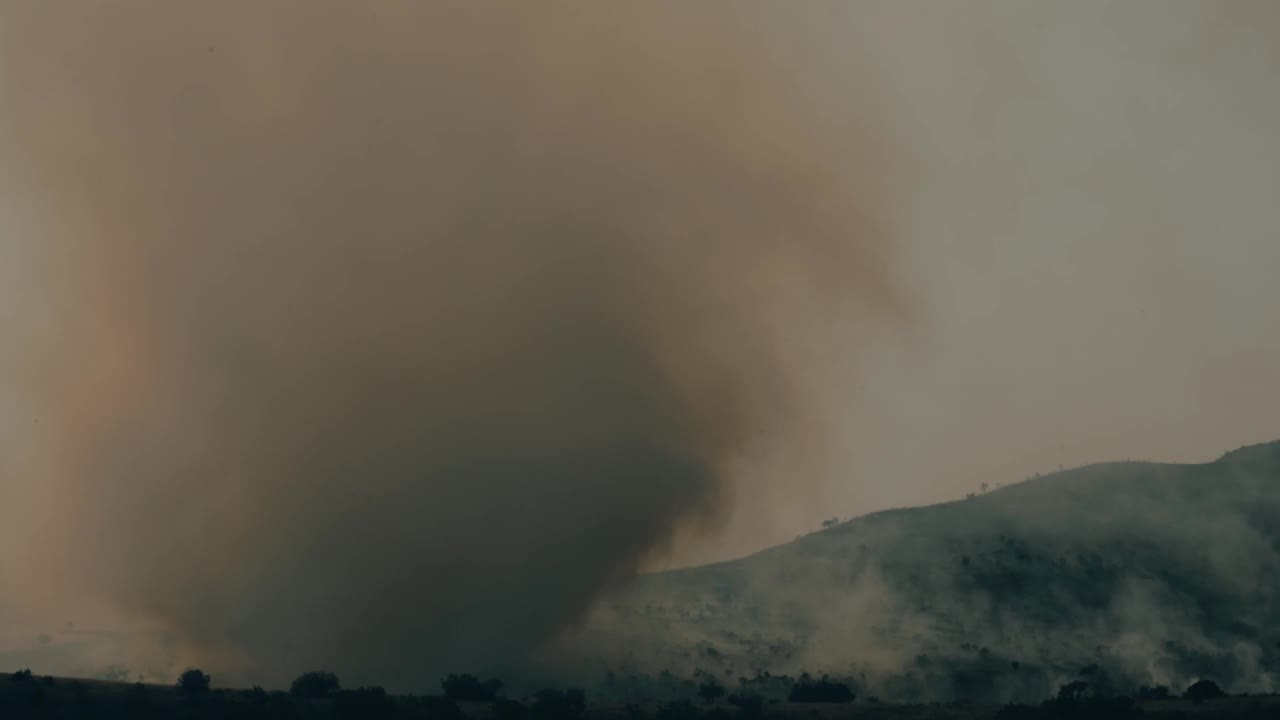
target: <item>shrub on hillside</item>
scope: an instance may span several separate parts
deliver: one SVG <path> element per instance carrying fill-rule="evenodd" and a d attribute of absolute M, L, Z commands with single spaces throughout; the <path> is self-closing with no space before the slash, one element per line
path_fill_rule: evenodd
<path fill-rule="evenodd" d="M 1184 693 L 1184 698 L 1191 699 L 1197 704 L 1206 700 L 1224 697 L 1226 694 L 1217 683 L 1211 680 L 1202 679 L 1189 686 Z"/>
<path fill-rule="evenodd" d="M 796 683 L 795 679 L 786 675 L 773 675 L 766 671 L 751 678 L 739 677 L 739 687 L 734 694 L 744 697 L 754 696 L 768 702 L 773 702 L 787 698 L 792 691 Z"/>
<path fill-rule="evenodd" d="M 836 682 L 825 676 L 815 681 L 807 673 L 802 675 L 792 688 L 788 698 L 788 702 L 809 703 L 846 703 L 853 702 L 856 697 L 848 685 Z"/>
<path fill-rule="evenodd" d="M 211 676 L 196 668 L 189 668 L 180 675 L 177 682 L 177 687 L 185 694 L 190 697 L 194 697 L 202 695 L 208 692 L 210 688 Z"/>
<path fill-rule="evenodd" d="M 492 702 L 496 697 L 502 686 L 502 682 L 494 677 L 481 682 L 476 676 L 469 674 L 451 674 L 441 681 L 441 686 L 446 697 L 463 702 Z"/>
<path fill-rule="evenodd" d="M 322 671 L 311 671 L 301 675 L 293 681 L 290 687 L 290 694 L 298 697 L 317 698 L 323 698 L 337 694 L 340 690 L 339 678 L 333 673 Z"/>

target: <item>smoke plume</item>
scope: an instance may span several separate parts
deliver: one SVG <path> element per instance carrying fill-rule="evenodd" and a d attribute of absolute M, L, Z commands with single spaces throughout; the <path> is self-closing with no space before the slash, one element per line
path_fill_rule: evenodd
<path fill-rule="evenodd" d="M 274 683 L 316 667 L 405 688 L 427 686 L 444 669 L 506 669 L 523 662 L 687 524 L 711 523 L 759 487 L 735 483 L 736 469 L 768 456 L 793 460 L 784 492 L 803 496 L 805 477 L 822 474 L 822 447 L 834 431 L 822 402 L 832 383 L 849 383 L 859 346 L 908 313 L 892 277 L 891 164 L 873 104 L 817 6 L 799 14 L 750 4 L 360 3 L 300 1 L 267 3 L 8 3 L 0 14 L 0 101 L 10 142 L 8 178 L 31 192 L 24 238 L 44 279 L 26 298 L 24 358 L 43 460 L 10 484 L 40 483 L 6 511 L 40 551 L 16 573 L 19 597 L 84 594 L 169 631 L 180 656 Z"/>

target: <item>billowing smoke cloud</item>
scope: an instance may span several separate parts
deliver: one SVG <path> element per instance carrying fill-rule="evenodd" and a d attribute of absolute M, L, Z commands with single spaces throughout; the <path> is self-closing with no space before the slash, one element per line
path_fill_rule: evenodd
<path fill-rule="evenodd" d="M 780 454 L 796 461 L 785 492 L 803 496 L 804 477 L 822 473 L 825 383 L 847 380 L 859 345 L 907 312 L 892 279 L 891 168 L 872 104 L 816 7 L 800 14 L 743 5 L 303 2 L 9 4 L 0 17 L 3 87 L 11 170 L 39 203 L 30 232 L 48 277 L 30 312 L 44 329 L 28 348 L 46 455 L 27 509 L 39 555 L 16 577 L 27 595 L 83 592 L 169 630 L 183 656 L 273 682 L 322 666 L 393 686 L 422 687 L 443 669 L 500 669 L 520 663 L 689 522 L 713 522 L 734 491 L 735 467 Z"/>

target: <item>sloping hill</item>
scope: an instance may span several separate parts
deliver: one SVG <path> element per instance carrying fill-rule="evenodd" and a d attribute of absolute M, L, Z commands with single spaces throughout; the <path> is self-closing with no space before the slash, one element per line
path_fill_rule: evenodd
<path fill-rule="evenodd" d="M 623 675 L 668 669 L 676 673 L 711 672 L 732 686 L 739 676 L 807 670 L 852 678 L 864 691 L 890 699 L 1039 700 L 1063 683 L 1082 678 L 1101 692 L 1133 693 L 1140 685 L 1183 687 L 1199 677 L 1213 677 L 1230 691 L 1273 691 L 1280 671 L 1280 442 L 1242 448 L 1208 464 L 1108 463 L 1057 473 L 958 502 L 875 513 L 737 561 L 648 576 L 607 605 L 591 622 L 583 640 L 600 651 L 600 660 Z"/>

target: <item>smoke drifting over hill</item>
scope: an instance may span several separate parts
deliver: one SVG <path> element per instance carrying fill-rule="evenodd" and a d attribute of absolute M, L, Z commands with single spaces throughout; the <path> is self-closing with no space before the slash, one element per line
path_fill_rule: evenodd
<path fill-rule="evenodd" d="M 10 171 L 35 197 L 28 242 L 48 276 L 25 322 L 45 328 L 18 359 L 36 379 L 29 393 L 42 418 L 21 517 L 11 519 L 40 550 L 12 567 L 18 598 L 67 597 L 81 591 L 172 632 L 177 657 L 273 681 L 319 666 L 397 686 L 420 686 L 444 668 L 502 669 L 526 658 L 687 523 L 715 521 L 717 504 L 736 489 L 732 464 L 748 457 L 787 455 L 791 479 L 820 476 L 827 415 L 816 391 L 847 380 L 859 345 L 909 314 L 892 278 L 891 165 L 868 92 L 856 89 L 848 52 L 824 41 L 822 10 L 792 14 L 735 3 L 732 16 L 684 5 L 305 2 L 8 4 L 0 17 L 0 97 L 12 143 Z"/>

